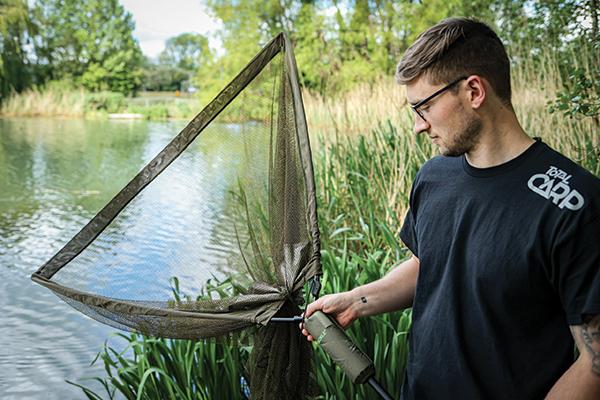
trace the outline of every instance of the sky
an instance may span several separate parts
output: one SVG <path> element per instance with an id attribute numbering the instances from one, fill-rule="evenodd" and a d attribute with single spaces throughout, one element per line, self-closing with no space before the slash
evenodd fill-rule
<path id="1" fill-rule="evenodd" d="M 208 36 L 210 47 L 219 49 L 219 43 L 214 34 L 220 26 L 220 21 L 209 16 L 201 0 L 120 0 L 120 2 L 127 11 L 132 14 L 136 27 L 133 35 L 138 41 L 144 54 L 152 58 L 156 57 L 164 49 L 165 41 L 169 38 L 185 32 L 199 33 Z"/>

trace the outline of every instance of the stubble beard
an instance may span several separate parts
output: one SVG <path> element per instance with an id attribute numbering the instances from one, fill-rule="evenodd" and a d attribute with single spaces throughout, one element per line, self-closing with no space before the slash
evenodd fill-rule
<path id="1" fill-rule="evenodd" d="M 451 143 L 444 147 L 440 147 L 440 151 L 442 155 L 450 157 L 457 157 L 469 152 L 477 145 L 482 128 L 482 121 L 476 116 L 471 115 L 466 119 L 464 124 L 457 132 L 454 136 Z"/>

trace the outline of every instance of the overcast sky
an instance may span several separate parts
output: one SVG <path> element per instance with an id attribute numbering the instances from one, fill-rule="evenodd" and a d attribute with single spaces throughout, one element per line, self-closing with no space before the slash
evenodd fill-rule
<path id="1" fill-rule="evenodd" d="M 219 21 L 211 18 L 206 12 L 201 0 L 119 0 L 125 9 L 132 14 L 136 28 L 133 35 L 138 41 L 144 54 L 150 57 L 156 57 L 164 48 L 165 41 L 169 38 L 185 32 L 191 32 L 200 33 L 208 36 L 216 31 L 220 25 Z M 209 36 L 209 42 L 212 48 L 219 48 L 218 42 Z"/>

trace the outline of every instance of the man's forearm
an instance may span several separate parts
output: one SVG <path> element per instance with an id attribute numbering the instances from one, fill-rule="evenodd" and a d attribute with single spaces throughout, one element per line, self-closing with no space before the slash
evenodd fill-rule
<path id="1" fill-rule="evenodd" d="M 560 400 L 564 399 L 575 400 L 596 400 L 600 398 L 600 377 L 593 373 L 591 367 L 591 362 L 580 357 L 561 377 L 554 385 L 545 400 Z"/>
<path id="2" fill-rule="evenodd" d="M 379 280 L 372 282 L 356 288 L 350 291 L 351 295 L 360 300 L 356 306 L 357 316 L 360 317 L 371 316 L 387 312 L 395 311 L 411 307 L 414 296 L 419 269 L 419 260 L 413 256 L 408 260 L 400 264 Z"/>
<path id="3" fill-rule="evenodd" d="M 600 399 L 600 315 L 586 315 L 582 324 L 570 327 L 574 339 L 580 354 L 578 358 L 566 372 L 561 377 L 555 384 L 547 396 L 548 400 L 560 399 L 579 400 L 595 400 Z"/>

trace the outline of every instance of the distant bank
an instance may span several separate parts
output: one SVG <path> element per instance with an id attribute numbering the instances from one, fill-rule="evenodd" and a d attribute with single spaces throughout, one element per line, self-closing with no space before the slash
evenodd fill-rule
<path id="1" fill-rule="evenodd" d="M 0 117 L 57 117 L 99 119 L 145 119 L 154 120 L 177 119 L 191 119 L 201 110 L 202 106 L 199 99 L 189 95 L 185 96 L 178 95 L 174 92 L 143 92 L 135 97 L 126 97 L 120 93 L 110 92 L 89 92 L 82 89 L 76 90 L 58 89 L 53 88 L 44 90 L 32 89 L 8 97 L 0 106 Z"/>

